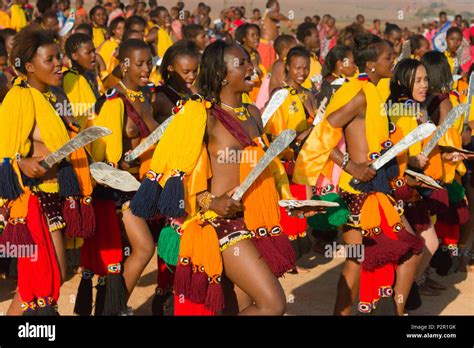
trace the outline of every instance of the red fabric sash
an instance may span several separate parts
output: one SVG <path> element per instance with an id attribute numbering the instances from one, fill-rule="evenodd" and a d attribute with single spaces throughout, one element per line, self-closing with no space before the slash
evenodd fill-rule
<path id="1" fill-rule="evenodd" d="M 36 253 L 30 257 L 18 257 L 18 287 L 22 302 L 29 302 L 41 297 L 53 297 L 55 301 L 58 301 L 61 283 L 61 277 L 60 270 L 48 226 L 37 196 L 31 195 L 28 204 L 27 226 L 36 245 L 36 249 L 30 250 Z M 59 230 L 57 233 L 63 233 Z"/>
<path id="2" fill-rule="evenodd" d="M 145 123 L 141 117 L 131 103 L 125 96 L 120 93 L 119 92 L 120 97 L 123 101 L 125 106 L 125 114 L 135 123 L 138 128 L 139 134 L 140 134 L 140 138 L 144 138 L 148 136 L 150 133 L 150 131 Z"/>
<path id="3" fill-rule="evenodd" d="M 112 200 L 103 200 L 94 198 L 93 203 L 96 219 L 96 232 L 94 236 L 84 239 L 84 243 L 81 249 L 81 266 L 97 275 L 103 276 L 107 275 L 107 266 L 110 264 L 120 263 L 122 260 L 122 243 L 120 226 L 115 204 Z"/>
<path id="4" fill-rule="evenodd" d="M 240 122 L 236 120 L 233 116 L 226 111 L 219 107 L 215 105 L 211 109 L 212 114 L 231 134 L 242 146 L 244 148 L 250 146 L 255 146 L 255 144 L 249 136 L 245 130 Z"/>

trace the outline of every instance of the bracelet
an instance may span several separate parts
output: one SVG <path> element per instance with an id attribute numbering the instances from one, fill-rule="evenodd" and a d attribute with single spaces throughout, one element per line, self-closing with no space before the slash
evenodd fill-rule
<path id="1" fill-rule="evenodd" d="M 342 167 L 343 171 L 348 164 L 350 160 L 349 154 L 346 152 L 343 156 L 343 160 L 341 164 L 341 169 Z"/>
<path id="2" fill-rule="evenodd" d="M 214 195 L 207 191 L 206 191 L 199 197 L 198 202 L 199 205 L 204 212 L 209 210 L 211 205 L 212 201 L 215 197 Z"/>

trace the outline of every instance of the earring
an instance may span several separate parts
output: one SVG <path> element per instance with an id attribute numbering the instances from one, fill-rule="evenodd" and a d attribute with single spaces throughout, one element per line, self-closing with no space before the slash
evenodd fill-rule
<path id="1" fill-rule="evenodd" d="M 372 73 L 376 71 L 376 69 L 375 68 L 371 68 L 370 70 Z"/>
<path id="2" fill-rule="evenodd" d="M 224 86 L 228 84 L 228 81 L 225 79 L 221 82 L 222 86 Z"/>

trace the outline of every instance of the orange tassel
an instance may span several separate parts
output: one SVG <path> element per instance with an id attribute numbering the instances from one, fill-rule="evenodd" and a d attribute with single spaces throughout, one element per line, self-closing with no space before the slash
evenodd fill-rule
<path id="1" fill-rule="evenodd" d="M 396 224 L 401 222 L 400 216 L 398 212 L 394 207 L 396 203 L 391 197 L 381 193 L 376 193 L 377 197 L 379 201 L 380 206 L 381 206 L 386 218 L 389 226 L 393 226 Z"/>
<path id="2" fill-rule="evenodd" d="M 83 196 L 91 196 L 92 194 L 93 186 L 92 188 L 91 177 L 89 167 L 89 163 L 87 157 L 86 152 L 84 148 L 80 148 L 72 153 L 69 157 L 71 161 L 69 161 L 72 166 L 77 178 L 81 192 Z"/>
<path id="3" fill-rule="evenodd" d="M 378 202 L 376 194 L 370 194 L 366 199 L 361 209 L 360 214 L 360 224 L 362 229 L 367 230 L 375 228 L 380 226 L 381 222 L 381 218 L 379 213 L 379 209 Z"/>
<path id="4" fill-rule="evenodd" d="M 95 217 L 93 208 L 91 204 L 92 200 L 91 198 L 93 189 L 89 167 L 89 163 L 86 152 L 84 148 L 80 148 L 75 151 L 69 156 L 71 164 L 76 175 L 79 185 L 82 197 L 80 204 L 76 202 L 79 211 L 79 205 L 80 207 L 80 223 L 81 225 L 77 237 L 88 238 L 95 234 Z M 76 136 L 76 132 L 70 131 L 70 137 L 72 138 Z"/>
<path id="5" fill-rule="evenodd" d="M 244 218 L 246 225 L 249 230 L 255 230 L 262 227 L 272 228 L 279 225 L 280 218 L 278 202 L 279 198 L 275 187 L 275 182 L 268 168 L 256 179 L 256 180 L 243 197 L 244 213 Z M 263 154 L 263 150 L 259 147 L 246 147 L 243 152 L 242 159 L 251 159 L 255 158 L 260 159 Z M 243 181 L 252 169 L 255 164 L 248 160 L 240 163 L 240 180 Z"/>
<path id="6" fill-rule="evenodd" d="M 207 289 L 208 283 L 208 278 L 205 272 L 204 265 L 205 254 L 209 252 L 208 246 L 203 237 L 204 231 L 200 231 L 194 234 L 194 242 L 192 260 L 192 268 L 193 272 L 191 278 L 191 287 L 189 295 L 190 300 L 195 303 L 204 303 L 206 296 Z"/>
<path id="7" fill-rule="evenodd" d="M 272 270 L 275 275 L 279 277 L 294 267 L 295 256 L 291 249 L 291 244 L 287 238 L 281 238 L 280 216 L 280 212 L 278 204 L 279 197 L 276 188 L 275 182 L 270 170 L 267 167 L 262 174 L 258 177 L 243 197 L 244 215 L 244 220 L 247 228 L 255 233 L 255 238 L 253 238 L 255 245 Z M 241 161 L 240 168 L 240 180 L 243 181 L 252 169 L 255 164 L 248 159 L 260 159 L 264 153 L 260 147 L 246 147 L 241 158 L 247 161 Z M 271 233 L 277 231 L 280 233 Z"/>

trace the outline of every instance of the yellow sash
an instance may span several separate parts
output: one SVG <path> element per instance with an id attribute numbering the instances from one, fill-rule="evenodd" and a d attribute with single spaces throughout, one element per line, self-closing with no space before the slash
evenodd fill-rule
<path id="1" fill-rule="evenodd" d="M 327 108 L 326 116 L 346 105 L 361 91 L 365 94 L 366 100 L 366 140 L 368 145 L 369 151 L 367 155 L 367 160 L 372 159 L 381 153 L 384 148 L 386 142 L 389 138 L 388 125 L 388 119 L 383 105 L 383 101 L 375 85 L 368 81 L 356 78 L 351 80 L 340 87 L 334 95 Z M 332 170 L 334 164 L 329 158 L 331 152 L 335 148 L 342 137 L 342 128 L 334 129 L 326 118 L 314 128 L 303 146 L 296 161 L 293 177 L 293 181 L 296 183 L 315 186 L 320 175 L 324 175 L 328 180 L 331 176 Z M 349 184 L 352 176 L 343 170 L 341 176 L 339 185 L 343 189 L 350 192 L 357 193 Z"/>

